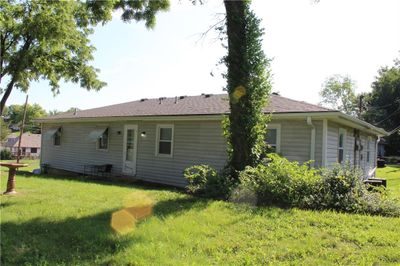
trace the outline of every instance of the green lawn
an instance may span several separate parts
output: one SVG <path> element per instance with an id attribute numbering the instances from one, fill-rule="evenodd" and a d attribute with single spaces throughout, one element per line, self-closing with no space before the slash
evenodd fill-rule
<path id="1" fill-rule="evenodd" d="M 377 177 L 387 179 L 387 181 L 388 191 L 392 197 L 397 198 L 400 202 L 400 165 L 390 165 L 390 166 L 383 168 L 378 169 L 377 176 Z"/>
<path id="2" fill-rule="evenodd" d="M 8 265 L 157 265 L 252 265 L 256 264 L 325 265 L 335 264 L 360 265 L 400 265 L 400 218 L 389 218 L 374 216 L 345 214 L 328 211 L 321 212 L 271 207 L 263 208 L 253 208 L 225 202 L 195 198 L 171 189 L 56 178 L 32 175 L 21 173 L 17 176 L 17 196 L 1 196 L 1 265 Z M 134 231 L 125 235 L 119 235 L 112 230 L 110 223 L 112 213 L 121 209 L 127 197 L 136 193 L 145 193 L 155 201 L 153 216 L 137 224 Z M 378 176 L 389 178 L 390 194 L 398 197 L 400 186 L 400 167 L 388 167 L 379 171 Z M 1 178 L 1 189 L 5 189 L 7 172 L 3 172 Z"/>

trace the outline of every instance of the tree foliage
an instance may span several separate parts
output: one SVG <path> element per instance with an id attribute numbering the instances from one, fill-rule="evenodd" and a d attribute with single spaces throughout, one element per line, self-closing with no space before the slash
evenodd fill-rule
<path id="1" fill-rule="evenodd" d="M 38 132 L 40 131 L 40 127 L 39 123 L 34 122 L 33 120 L 47 115 L 47 112 L 38 104 L 28 104 L 26 114 L 24 131 L 27 132 Z M 11 124 L 20 126 L 22 123 L 24 111 L 24 105 L 10 105 L 8 108 L 8 113 L 5 115 L 8 117 L 10 125 Z"/>
<path id="2" fill-rule="evenodd" d="M 4 119 L 2 116 L 0 119 L 0 142 L 4 141 L 10 133 L 9 126 L 8 128 L 8 123 L 4 121 Z"/>
<path id="3" fill-rule="evenodd" d="M 344 76 L 336 74 L 327 78 L 322 87 L 322 90 L 320 91 L 320 95 L 322 99 L 321 104 L 329 108 L 342 111 L 343 112 L 350 115 L 356 115 L 357 98 L 355 94 L 355 90 L 354 88 L 355 84 L 353 80 L 348 76 Z"/>
<path id="4" fill-rule="evenodd" d="M 249 1 L 224 1 L 226 10 L 226 30 L 228 39 L 228 55 L 224 58 L 227 68 L 226 78 L 227 80 L 227 85 L 226 89 L 229 95 L 230 113 L 228 118 L 225 122 L 225 130 L 229 145 L 229 164 L 234 171 L 232 171 L 233 176 L 237 177 L 235 173 L 245 168 L 245 166 L 255 166 L 261 159 L 265 150 L 265 136 L 268 117 L 264 115 L 262 110 L 267 103 L 271 87 L 269 79 L 270 75 L 268 70 L 269 62 L 262 49 L 262 41 L 263 31 L 260 27 L 260 21 L 250 9 Z"/>
<path id="5" fill-rule="evenodd" d="M 56 109 L 52 109 L 54 110 L 49 110 L 48 113 L 49 116 L 53 116 L 61 113 L 63 112 Z"/>
<path id="6" fill-rule="evenodd" d="M 34 0 L 12 1 L 0 0 L 0 84 L 4 92 L 0 107 L 2 111 L 10 94 L 14 87 L 26 92 L 31 82 L 41 79 L 48 80 L 53 93 L 59 93 L 59 84 L 61 80 L 77 83 L 88 90 L 98 90 L 107 84 L 98 79 L 98 70 L 88 63 L 93 59 L 94 46 L 90 44 L 89 35 L 93 33 L 93 27 L 100 22 L 104 23 L 111 20 L 113 10 L 122 9 L 122 19 L 126 21 L 130 20 L 145 21 L 147 27 L 154 27 L 156 12 L 168 9 L 170 1 L 166 0 L 149 1 L 145 0 L 130 1 L 126 0 L 90 1 L 48 1 Z M 3 88 L 3 80 L 7 82 Z"/>
<path id="7" fill-rule="evenodd" d="M 369 122 L 388 131 L 390 131 L 400 126 L 400 61 L 396 59 L 394 66 L 390 67 L 383 67 L 379 70 L 378 75 L 372 85 L 373 91 L 365 96 L 365 100 L 366 106 L 366 110 L 363 115 L 364 119 Z M 400 135 L 398 131 L 386 138 L 388 140 L 388 144 L 386 147 L 386 151 L 388 155 L 400 155 Z"/>

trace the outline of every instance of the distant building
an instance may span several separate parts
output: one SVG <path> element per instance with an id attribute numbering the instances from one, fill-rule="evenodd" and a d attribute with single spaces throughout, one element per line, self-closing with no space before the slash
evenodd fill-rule
<path id="1" fill-rule="evenodd" d="M 387 145 L 387 141 L 383 138 L 380 138 L 378 142 L 378 155 L 377 153 L 378 158 L 383 158 L 385 155 L 385 146 Z"/>
<path id="2" fill-rule="evenodd" d="M 24 157 L 38 157 L 40 156 L 41 148 L 41 134 L 24 133 L 22 136 L 21 145 L 21 156 Z M 19 134 L 20 133 L 14 133 L 9 136 L 5 142 L 4 145 L 5 148 L 10 150 L 13 156 L 17 156 L 18 152 Z"/>

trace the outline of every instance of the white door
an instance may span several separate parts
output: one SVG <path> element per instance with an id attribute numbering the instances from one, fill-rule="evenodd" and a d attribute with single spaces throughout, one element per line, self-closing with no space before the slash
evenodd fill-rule
<path id="1" fill-rule="evenodd" d="M 137 146 L 137 125 L 125 125 L 124 128 L 123 154 L 123 167 L 122 169 L 123 173 L 130 175 L 135 175 L 136 173 L 136 168 Z"/>

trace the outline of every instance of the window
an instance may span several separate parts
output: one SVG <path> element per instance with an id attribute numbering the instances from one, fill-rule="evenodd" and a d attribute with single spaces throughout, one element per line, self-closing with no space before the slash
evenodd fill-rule
<path id="1" fill-rule="evenodd" d="M 341 128 L 340 130 L 339 128 L 338 146 L 338 163 L 340 163 L 340 164 L 344 162 L 345 149 L 346 131 L 346 130 Z"/>
<path id="2" fill-rule="evenodd" d="M 30 149 L 31 153 L 37 153 L 37 148 L 32 148 Z"/>
<path id="3" fill-rule="evenodd" d="M 53 144 L 56 146 L 60 146 L 61 142 L 61 132 L 62 132 L 61 128 L 62 127 L 58 128 L 56 132 L 54 133 Z"/>
<path id="4" fill-rule="evenodd" d="M 278 153 L 280 152 L 280 133 L 281 129 L 280 125 L 276 124 L 268 124 L 267 128 L 266 141 L 269 146 L 272 147 L 273 150 Z"/>
<path id="5" fill-rule="evenodd" d="M 156 155 L 161 156 L 172 157 L 173 151 L 173 125 L 157 125 L 157 130 Z"/>
<path id="6" fill-rule="evenodd" d="M 366 161 L 369 162 L 370 162 L 370 145 L 371 139 L 369 136 L 367 140 L 367 144 L 366 157 L 367 155 Z"/>
<path id="7" fill-rule="evenodd" d="M 97 148 L 101 150 L 107 150 L 108 148 L 109 132 L 109 128 L 106 128 L 102 134 L 100 136 L 97 141 Z"/>

